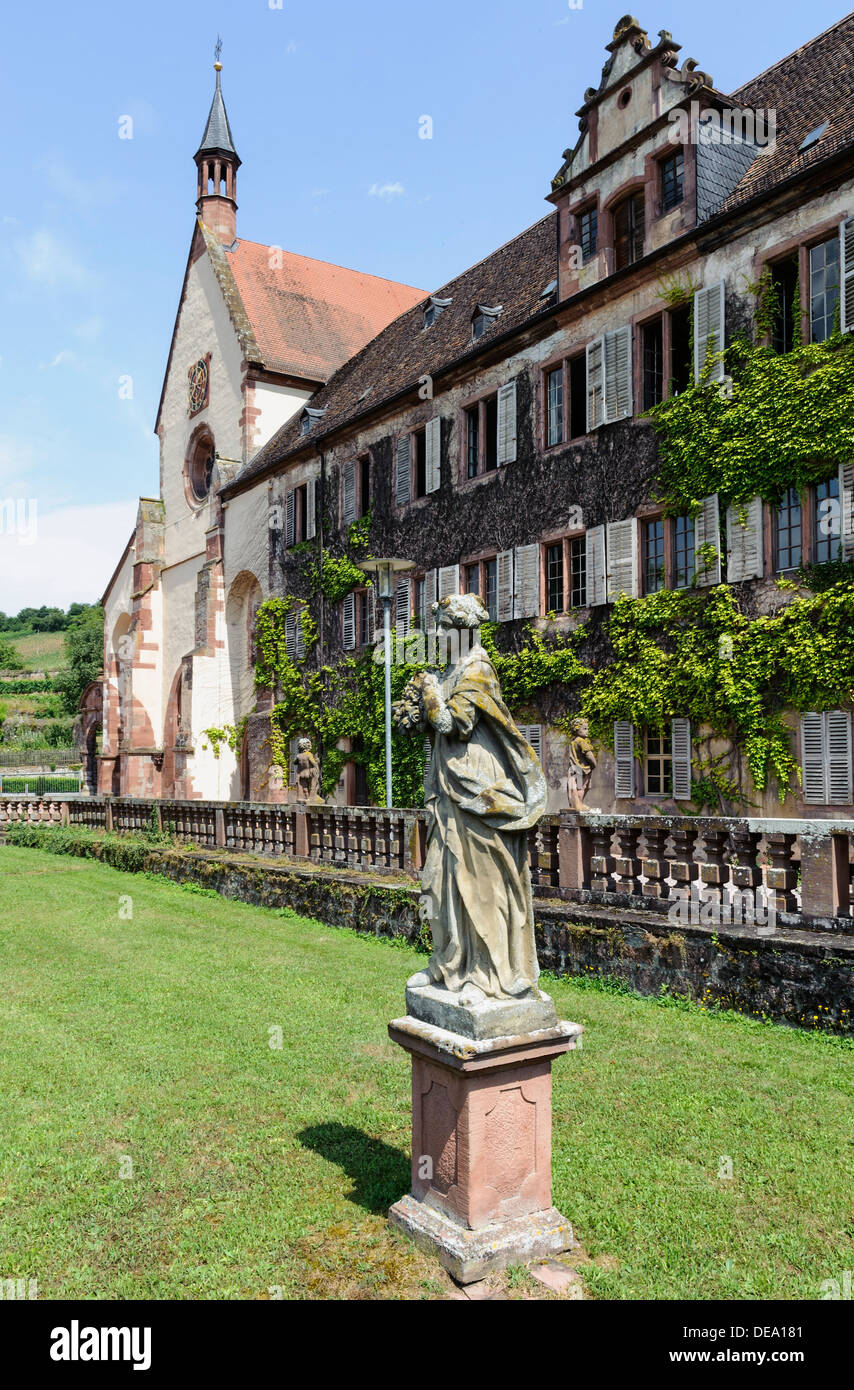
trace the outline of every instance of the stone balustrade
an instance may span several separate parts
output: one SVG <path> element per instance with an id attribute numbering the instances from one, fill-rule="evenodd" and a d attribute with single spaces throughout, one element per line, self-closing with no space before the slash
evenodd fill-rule
<path id="1" fill-rule="evenodd" d="M 535 896 L 628 909 L 680 914 L 704 922 L 773 924 L 778 918 L 789 925 L 854 931 L 852 916 L 852 848 L 854 821 L 610 815 L 566 812 L 545 816 L 527 837 Z M 425 859 L 426 823 L 424 810 L 163 800 L 45 794 L 41 796 L 0 796 L 0 834 L 11 821 L 105 829 L 121 833 L 156 829 L 171 833 L 180 844 L 300 860 L 320 866 L 416 877 Z"/>

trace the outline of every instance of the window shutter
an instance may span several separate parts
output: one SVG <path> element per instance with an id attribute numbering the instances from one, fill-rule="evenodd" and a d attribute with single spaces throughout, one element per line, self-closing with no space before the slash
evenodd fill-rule
<path id="1" fill-rule="evenodd" d="M 605 335 L 604 344 L 605 379 L 605 418 L 609 423 L 632 415 L 631 327 L 627 326 Z"/>
<path id="2" fill-rule="evenodd" d="M 410 579 L 406 577 L 398 577 L 395 593 L 395 627 L 397 639 L 404 639 L 408 633 L 410 628 L 411 607 L 410 588 Z"/>
<path id="3" fill-rule="evenodd" d="M 604 524 L 587 530 L 585 534 L 587 602 L 589 606 L 596 606 L 607 603 L 605 529 Z"/>
<path id="4" fill-rule="evenodd" d="M 698 383 L 709 356 L 721 352 L 725 344 L 725 282 L 722 280 L 710 287 L 697 290 L 694 296 L 694 379 Z M 709 381 L 722 381 L 725 373 L 723 359 L 719 358 L 714 364 L 709 375 Z"/>
<path id="5" fill-rule="evenodd" d="M 438 572 L 438 595 L 439 599 L 455 595 L 459 592 L 458 565 L 441 567 Z"/>
<path id="6" fill-rule="evenodd" d="M 516 380 L 500 387 L 497 394 L 497 464 L 502 465 L 515 461 L 517 453 L 517 425 Z"/>
<path id="7" fill-rule="evenodd" d="M 437 416 L 427 421 L 425 433 L 426 439 L 426 492 L 431 493 L 439 490 L 441 479 L 441 419 Z"/>
<path id="8" fill-rule="evenodd" d="M 677 800 L 691 800 L 691 739 L 690 722 L 687 718 L 675 717 L 671 721 L 671 735 L 673 798 Z"/>
<path id="9" fill-rule="evenodd" d="M 318 479 L 310 479 L 306 486 L 306 539 L 313 539 L 316 534 L 317 489 Z"/>
<path id="10" fill-rule="evenodd" d="M 533 724 L 531 725 L 519 725 L 519 730 L 528 743 L 530 744 L 538 760 L 542 764 L 542 724 Z"/>
<path id="11" fill-rule="evenodd" d="M 287 492 L 286 501 L 285 526 L 285 542 L 286 546 L 293 546 L 295 539 L 295 525 L 296 495 L 294 490 Z"/>
<path id="12" fill-rule="evenodd" d="M 342 624 L 343 636 L 343 645 L 345 650 L 352 650 L 356 646 L 355 601 L 355 595 L 352 591 L 343 599 L 343 620 Z"/>
<path id="13" fill-rule="evenodd" d="M 745 520 L 743 526 L 740 519 L 740 507 L 730 506 L 727 511 L 727 583 L 734 583 L 753 578 L 762 578 L 763 569 L 762 500 L 755 496 L 744 508 Z"/>
<path id="14" fill-rule="evenodd" d="M 618 522 L 607 523 L 607 602 L 614 602 L 623 594 L 633 598 L 638 596 L 638 580 L 637 545 L 638 529 L 636 519 L 632 517 Z"/>
<path id="15" fill-rule="evenodd" d="M 517 547 L 515 551 L 514 618 L 538 617 L 540 600 L 539 589 L 539 568 L 540 550 L 538 542 Z"/>
<path id="16" fill-rule="evenodd" d="M 839 497 L 841 513 L 840 518 L 840 536 L 843 559 L 848 560 L 854 559 L 854 463 L 842 463 L 839 467 Z M 854 300 L 851 307 L 854 309 Z"/>
<path id="17" fill-rule="evenodd" d="M 285 618 L 285 637 L 286 653 L 289 658 L 294 659 L 296 654 L 296 622 L 294 612 L 288 612 Z"/>
<path id="18" fill-rule="evenodd" d="M 513 551 L 506 551 L 498 553 L 497 560 L 498 620 L 502 622 L 511 620 L 513 616 Z"/>
<path id="19" fill-rule="evenodd" d="M 840 228 L 840 323 L 842 331 L 851 331 L 854 327 L 854 217 L 842 222 Z"/>
<path id="20" fill-rule="evenodd" d="M 825 727 L 827 802 L 831 805 L 849 805 L 852 801 L 852 750 L 850 713 L 842 710 L 830 710 L 825 713 Z"/>
<path id="21" fill-rule="evenodd" d="M 423 743 L 424 757 L 424 776 L 426 777 L 432 762 L 433 744 L 431 737 L 429 735 L 425 735 Z"/>
<path id="22" fill-rule="evenodd" d="M 587 420 L 586 421 L 587 431 L 589 432 L 601 425 L 604 419 L 604 339 L 600 337 L 588 344 L 586 350 Z"/>
<path id="23" fill-rule="evenodd" d="M 396 453 L 395 476 L 395 500 L 397 504 L 402 505 L 408 504 L 411 499 L 411 438 L 409 434 L 404 434 L 398 439 Z"/>
<path id="24" fill-rule="evenodd" d="M 342 491 L 342 523 L 348 525 L 356 520 L 356 471 L 357 461 L 353 459 L 346 462 L 343 466 Z"/>
<path id="25" fill-rule="evenodd" d="M 435 616 L 432 611 L 432 606 L 437 600 L 437 572 L 434 568 L 425 573 L 425 602 L 426 612 L 425 619 L 427 632 L 435 631 Z"/>
<path id="26" fill-rule="evenodd" d="M 634 759 L 634 731 L 630 721 L 619 720 L 614 722 L 614 758 L 615 776 L 614 789 L 615 799 L 632 799 L 635 794 Z"/>
<path id="27" fill-rule="evenodd" d="M 294 659 L 300 660 L 304 659 L 305 651 L 303 630 L 301 621 L 302 609 L 300 609 L 293 614 L 294 628 Z"/>
<path id="28" fill-rule="evenodd" d="M 714 495 L 703 499 L 700 510 L 695 518 L 695 546 L 696 582 L 702 586 L 713 586 L 721 583 L 721 572 L 718 495 Z M 715 547 L 716 555 L 715 559 L 709 566 L 699 556 L 700 547 L 709 543 Z"/>
<path id="29" fill-rule="evenodd" d="M 366 595 L 367 631 L 366 640 L 369 645 L 374 643 L 376 628 L 376 591 L 373 585 L 367 588 Z"/>
<path id="30" fill-rule="evenodd" d="M 804 802 L 814 804 L 826 804 L 824 716 L 821 712 L 806 712 L 801 714 L 801 747 L 802 795 Z"/>

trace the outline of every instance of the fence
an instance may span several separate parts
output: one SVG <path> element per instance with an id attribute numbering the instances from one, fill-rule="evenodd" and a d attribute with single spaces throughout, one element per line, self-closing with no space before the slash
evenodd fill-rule
<path id="1" fill-rule="evenodd" d="M 26 773 L 0 773 L 0 795 L 21 794 L 41 795 L 45 793 L 78 793 L 82 792 L 83 775 L 82 770 L 61 775 Z"/>
<path id="2" fill-rule="evenodd" d="M 544 817 L 527 838 L 534 895 L 610 907 L 668 913 L 676 902 L 694 899 L 704 915 L 699 920 L 732 919 L 734 909 L 748 922 L 770 911 L 790 925 L 852 931 L 852 844 L 854 821 L 812 821 L 656 816 L 600 816 L 565 812 Z M 141 832 L 153 826 L 172 832 L 180 843 L 213 849 L 291 858 L 320 866 L 415 877 L 425 861 L 426 821 L 424 810 L 163 800 L 157 802 L 107 797 L 45 795 L 41 797 L 0 796 L 0 832 L 12 821 L 78 825 L 120 832 Z"/>
<path id="3" fill-rule="evenodd" d="M 0 767 L 19 769 L 25 769 L 33 767 L 66 767 L 81 764 L 81 753 L 75 748 L 47 748 L 0 749 Z"/>

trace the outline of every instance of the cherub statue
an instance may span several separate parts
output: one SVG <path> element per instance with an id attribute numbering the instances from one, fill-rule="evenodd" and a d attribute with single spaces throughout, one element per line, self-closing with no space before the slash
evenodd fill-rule
<path id="1" fill-rule="evenodd" d="M 596 762 L 594 747 L 587 731 L 586 722 L 582 721 L 574 729 L 569 741 L 569 765 L 567 773 L 567 789 L 569 810 L 583 811 L 585 798 Z"/>
<path id="2" fill-rule="evenodd" d="M 320 782 L 320 771 L 318 762 L 312 751 L 312 746 L 310 738 L 300 738 L 297 745 L 297 752 L 294 762 L 296 797 L 298 801 L 311 802 L 318 800 L 318 790 Z"/>

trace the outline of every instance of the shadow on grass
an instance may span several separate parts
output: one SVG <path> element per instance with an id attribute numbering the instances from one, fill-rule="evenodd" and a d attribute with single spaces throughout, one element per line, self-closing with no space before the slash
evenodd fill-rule
<path id="1" fill-rule="evenodd" d="M 411 1171 L 409 1158 L 402 1152 L 352 1126 L 330 1121 L 305 1128 L 296 1136 L 302 1145 L 343 1169 L 354 1181 L 353 1190 L 348 1194 L 349 1199 L 374 1214 L 382 1214 L 410 1188 Z"/>

